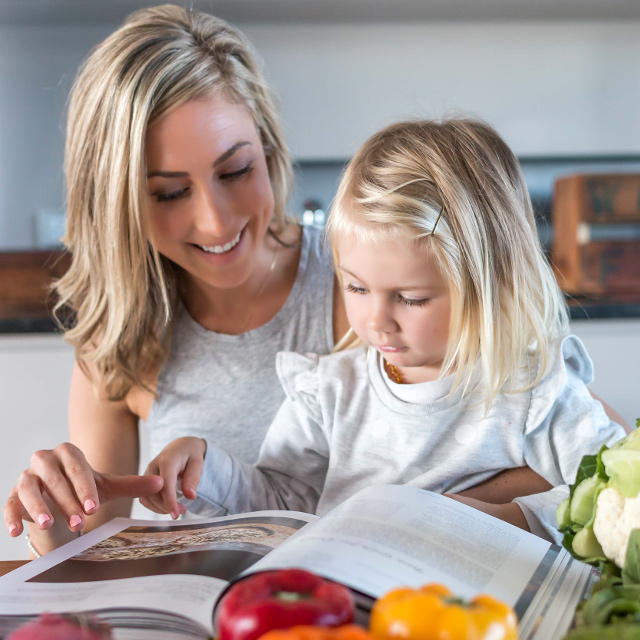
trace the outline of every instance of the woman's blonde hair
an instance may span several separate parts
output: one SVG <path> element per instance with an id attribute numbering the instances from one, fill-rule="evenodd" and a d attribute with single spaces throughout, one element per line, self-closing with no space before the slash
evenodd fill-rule
<path id="1" fill-rule="evenodd" d="M 450 288 L 451 310 L 449 338 L 441 376 L 456 373 L 454 388 L 479 388 L 486 408 L 508 381 L 513 381 L 527 354 L 539 354 L 540 364 L 536 379 L 524 388 L 534 385 L 547 367 L 547 352 L 550 339 L 568 332 L 568 314 L 566 304 L 539 242 L 532 207 L 523 175 L 516 157 L 494 129 L 482 122 L 469 119 L 449 119 L 442 121 L 410 121 L 389 126 L 366 141 L 346 169 L 330 212 L 326 230 L 334 248 L 336 238 L 347 233 L 374 241 L 387 234 L 414 239 L 430 251 Z M 479 363 L 479 378 L 473 373 Z"/>
<path id="2" fill-rule="evenodd" d="M 110 399 L 122 399 L 132 386 L 142 386 L 166 356 L 170 324 L 177 298 L 177 271 L 175 265 L 158 254 L 148 242 L 146 212 L 148 204 L 145 157 L 145 135 L 149 126 L 173 109 L 187 101 L 220 95 L 250 110 L 264 147 L 276 206 L 270 229 L 277 234 L 286 224 L 285 207 L 290 192 L 292 168 L 277 111 L 251 45 L 238 30 L 217 17 L 169 5 L 135 11 L 122 26 L 95 49 L 81 67 L 73 88 L 69 104 L 65 161 L 68 215 L 65 243 L 72 254 L 72 266 L 56 286 L 60 308 L 71 308 L 76 321 L 64 336 L 75 348 L 80 365 L 93 364 L 99 375 L 100 386 Z"/>

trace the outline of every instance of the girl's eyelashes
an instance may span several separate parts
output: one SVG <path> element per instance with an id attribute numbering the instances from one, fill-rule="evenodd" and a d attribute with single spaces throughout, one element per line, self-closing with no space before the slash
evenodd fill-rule
<path id="1" fill-rule="evenodd" d="M 399 298 L 403 304 L 412 307 L 421 307 L 425 305 L 429 302 L 429 298 L 419 299 L 414 299 L 406 298 L 400 295 Z"/>
<path id="2" fill-rule="evenodd" d="M 362 295 L 366 293 L 366 289 L 360 287 L 356 287 L 356 286 L 352 284 L 348 284 L 345 288 L 345 291 Z"/>
<path id="3" fill-rule="evenodd" d="M 176 200 L 184 196 L 190 189 L 190 187 L 184 187 L 186 188 L 179 189 L 166 193 L 156 192 L 152 193 L 152 196 L 155 197 L 158 203 L 169 202 Z"/>
<path id="4" fill-rule="evenodd" d="M 398 301 L 410 307 L 423 307 L 429 302 L 429 298 L 418 299 L 406 298 L 398 293 Z M 369 291 L 365 288 L 356 286 L 356 285 L 350 283 L 345 286 L 345 291 L 361 295 L 366 295 Z"/>
<path id="5" fill-rule="evenodd" d="M 253 169 L 253 165 L 251 162 L 242 168 L 236 171 L 225 173 L 219 175 L 219 179 L 224 181 L 231 182 L 241 177 L 250 173 Z"/>

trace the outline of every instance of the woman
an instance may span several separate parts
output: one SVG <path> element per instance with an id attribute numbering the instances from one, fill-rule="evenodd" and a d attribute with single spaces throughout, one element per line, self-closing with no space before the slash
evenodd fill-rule
<path id="1" fill-rule="evenodd" d="M 66 241 L 73 258 L 70 270 L 57 285 L 61 303 L 74 309 L 76 322 L 65 334 L 78 354 L 70 394 L 70 442 L 35 454 L 4 507 L 5 525 L 13 537 L 21 534 L 24 519 L 30 522 L 31 550 L 39 555 L 114 517 L 129 515 L 132 497 L 161 493 L 175 496 L 178 469 L 168 466 L 159 476 L 134 477 L 139 465 L 139 426 L 148 429 L 153 457 L 178 436 L 206 436 L 248 463 L 255 460 L 266 429 L 284 397 L 274 369 L 275 353 L 281 350 L 327 353 L 348 328 L 343 306 L 319 232 L 301 228 L 285 217 L 291 178 L 290 161 L 275 108 L 251 48 L 240 32 L 215 17 L 168 5 L 134 12 L 125 24 L 94 50 L 76 78 L 69 109 L 65 166 L 68 194 L 68 225 Z M 468 493 L 491 502 L 547 488 L 547 484 L 528 470 L 519 470 Z"/>

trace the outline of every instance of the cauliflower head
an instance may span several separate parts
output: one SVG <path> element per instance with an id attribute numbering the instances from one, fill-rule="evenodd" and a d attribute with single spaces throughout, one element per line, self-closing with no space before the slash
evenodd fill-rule
<path id="1" fill-rule="evenodd" d="M 618 490 L 611 487 L 606 487 L 600 492 L 596 501 L 595 517 L 593 524 L 593 531 L 597 540 L 600 545 L 605 556 L 619 567 L 624 569 L 631 532 L 635 529 L 640 529 L 640 495 L 626 499 Z"/>
<path id="2" fill-rule="evenodd" d="M 624 570 L 631 533 L 640 529 L 640 428 L 637 429 L 608 448 L 605 444 L 596 456 L 585 456 L 579 467 L 575 483 L 571 488 L 570 497 L 559 506 L 556 514 L 559 530 L 565 534 L 563 544 L 574 556 L 586 562 L 594 564 L 609 560 Z M 639 428 L 640 418 L 636 423 Z"/>

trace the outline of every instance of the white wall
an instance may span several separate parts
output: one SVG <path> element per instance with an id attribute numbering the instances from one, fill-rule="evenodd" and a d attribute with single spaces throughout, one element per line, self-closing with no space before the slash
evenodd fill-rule
<path id="1" fill-rule="evenodd" d="M 90 49 L 110 32 L 110 28 L 76 27 L 44 27 L 0 26 L 0 249 L 30 247 L 34 242 L 34 213 L 39 209 L 62 208 L 63 198 L 62 166 L 64 143 L 64 116 L 66 102 L 77 68 Z"/>
<path id="2" fill-rule="evenodd" d="M 437 116 L 445 112 L 472 111 L 495 125 L 519 155 L 554 154 L 640 153 L 640 21 L 596 23 L 592 22 L 531 22 L 519 23 L 316 24 L 241 25 L 265 60 L 266 72 L 280 98 L 288 139 L 294 156 L 300 159 L 340 159 L 349 157 L 366 137 L 388 122 L 408 116 Z M 63 26 L 37 27 L 0 25 L 0 248 L 27 247 L 33 243 L 33 213 L 39 208 L 62 207 L 62 168 L 64 105 L 76 68 L 89 49 L 109 33 L 112 27 Z"/>
<path id="3" fill-rule="evenodd" d="M 592 391 L 618 411 L 630 426 L 635 427 L 636 419 L 640 418 L 640 319 L 607 320 L 599 319 L 597 320 L 577 320 L 572 323 L 571 330 L 583 341 L 594 365 L 594 381 L 591 387 Z"/>
<path id="4" fill-rule="evenodd" d="M 245 25 L 245 30 L 265 60 L 267 74 L 279 92 L 293 155 L 304 158 L 341 158 L 350 156 L 365 138 L 386 123 L 407 116 L 435 116 L 460 110 L 475 112 L 496 126 L 519 155 L 640 152 L 640 21 L 620 23 L 565 22 L 437 23 L 370 25 Z"/>

